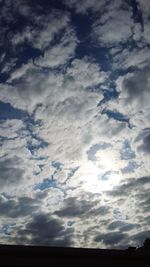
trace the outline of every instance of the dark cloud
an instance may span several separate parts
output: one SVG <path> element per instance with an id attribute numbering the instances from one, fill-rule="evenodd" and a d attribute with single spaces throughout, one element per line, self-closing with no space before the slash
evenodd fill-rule
<path id="1" fill-rule="evenodd" d="M 11 186 L 9 185 L 14 186 L 22 181 L 24 172 L 19 166 L 21 162 L 19 158 L 17 156 L 12 158 L 6 159 L 2 159 L 2 161 L 0 161 L 0 186 L 1 188 L 5 186 L 6 187 Z"/>
<path id="2" fill-rule="evenodd" d="M 125 238 L 128 236 L 127 234 L 116 231 L 117 232 L 113 231 L 115 232 L 109 232 L 105 234 L 98 234 L 94 239 L 94 241 L 98 242 L 102 242 L 106 245 L 115 245 L 119 243 Z"/>
<path id="3" fill-rule="evenodd" d="M 127 232 L 133 229 L 136 229 L 141 226 L 137 224 L 133 224 L 123 221 L 114 221 L 112 222 L 108 225 L 108 229 L 111 230 L 120 230 L 123 234 L 123 232 Z"/>
<path id="4" fill-rule="evenodd" d="M 145 189 L 144 191 L 141 195 L 138 191 L 138 194 L 135 195 L 136 199 L 138 199 L 138 209 L 142 209 L 144 217 L 145 215 L 145 213 L 149 213 L 150 207 L 150 200 L 149 191 L 149 187 L 146 191 Z M 146 220 L 145 221 L 146 223 Z"/>
<path id="5" fill-rule="evenodd" d="M 136 245 L 137 247 L 142 245 L 144 242 L 144 240 L 150 236 L 150 231 L 149 230 L 143 231 L 136 233 L 138 234 L 130 235 L 126 233 L 123 233 L 119 231 L 108 232 L 105 234 L 101 234 L 101 233 L 96 236 L 95 235 L 94 241 L 98 242 L 102 242 L 106 245 L 110 247 L 122 248 L 126 248 L 130 245 L 128 244 Z"/>
<path id="6" fill-rule="evenodd" d="M 108 194 L 108 195 L 116 197 L 121 196 L 125 196 L 129 195 L 132 191 L 137 190 L 141 191 L 141 187 L 144 191 L 144 185 L 148 185 L 150 182 L 150 176 L 146 176 L 148 177 L 133 178 L 127 179 L 129 180 L 125 183 L 124 183 L 121 185 L 114 187 L 112 191 L 107 191 L 106 194 Z"/>
<path id="7" fill-rule="evenodd" d="M 130 173 L 134 172 L 138 167 L 140 167 L 141 164 L 137 164 L 136 161 L 128 161 L 127 167 L 126 165 L 125 167 L 121 169 L 121 171 L 123 174 Z"/>
<path id="8" fill-rule="evenodd" d="M 16 218 L 24 216 L 29 216 L 33 213 L 37 211 L 39 208 L 39 201 L 28 197 L 22 197 L 16 200 L 15 200 L 11 198 L 6 198 L 3 194 L 1 195 L 0 196 L 0 216 L 6 217 Z"/>
<path id="9" fill-rule="evenodd" d="M 142 141 L 143 142 L 142 145 L 139 146 L 138 149 L 143 151 L 144 152 L 149 154 L 150 152 L 150 133 L 147 133 L 144 137 Z"/>
<path id="10" fill-rule="evenodd" d="M 108 214 L 110 209 L 108 206 L 100 206 L 98 205 L 100 201 L 98 200 L 93 200 L 92 202 L 92 199 L 88 200 L 79 200 L 74 197 L 72 197 L 65 200 L 64 207 L 60 210 L 59 210 L 54 213 L 61 217 L 84 217 L 88 215 L 89 216 L 95 216 L 99 215 L 99 216 Z"/>
<path id="11" fill-rule="evenodd" d="M 73 229 L 72 228 L 66 229 L 65 228 L 60 220 L 53 217 L 49 214 L 39 214 L 35 216 L 34 216 L 32 220 L 25 225 L 25 229 L 17 229 L 16 235 L 14 239 L 13 237 L 13 241 L 17 244 L 28 244 L 33 245 L 52 246 L 69 246 L 72 244 L 71 237 L 73 233 Z"/>
<path id="12" fill-rule="evenodd" d="M 71 197 L 67 199 L 66 199 L 65 203 L 64 208 L 63 208 L 60 210 L 55 212 L 58 216 L 67 217 L 74 217 L 79 216 L 79 217 L 84 215 L 86 213 L 90 211 L 93 207 L 93 205 L 94 203 L 88 201 L 82 200 L 80 201 L 75 198 L 76 197 Z"/>
<path id="13" fill-rule="evenodd" d="M 130 75 L 129 73 L 125 79 L 124 77 L 123 84 L 123 88 L 126 92 L 127 91 L 128 96 L 127 101 L 134 101 L 134 100 L 138 99 L 141 101 L 141 105 L 145 99 L 145 93 L 149 93 L 150 89 L 150 84 L 149 80 L 150 70 L 149 66 L 146 66 L 145 68 L 138 70 L 134 72 Z"/>
<path id="14" fill-rule="evenodd" d="M 133 243 L 139 245 L 137 246 L 142 246 L 142 244 L 143 244 L 145 239 L 150 237 L 150 230 L 147 230 L 139 232 L 137 234 L 130 236 L 129 237 L 128 241 L 126 242 L 130 242 L 132 240 Z"/>

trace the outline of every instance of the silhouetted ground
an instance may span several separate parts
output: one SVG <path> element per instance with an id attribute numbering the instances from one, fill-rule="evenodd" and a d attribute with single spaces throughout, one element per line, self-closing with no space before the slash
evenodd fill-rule
<path id="1" fill-rule="evenodd" d="M 68 266 L 72 267 L 77 266 L 90 266 L 94 267 L 97 266 L 108 267 L 117 266 L 121 267 L 126 266 L 150 266 L 150 249 L 135 249 L 130 248 L 127 250 L 114 250 L 92 249 L 68 248 L 47 247 L 31 246 L 20 246 L 4 245 L 0 245 L 0 266 L 19 266 L 23 267 L 34 266 L 51 266 L 55 267 L 60 266 Z"/>

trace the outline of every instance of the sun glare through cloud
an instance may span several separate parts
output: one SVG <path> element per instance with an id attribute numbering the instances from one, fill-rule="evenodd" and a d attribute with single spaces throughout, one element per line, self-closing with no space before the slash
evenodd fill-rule
<path id="1" fill-rule="evenodd" d="M 99 155 L 97 160 L 93 162 L 91 161 L 82 165 L 82 169 L 80 174 L 81 176 L 81 181 L 83 178 L 83 181 L 84 189 L 94 193 L 100 193 L 104 191 L 114 190 L 113 189 L 113 187 L 118 186 L 122 178 L 120 170 L 117 171 L 117 164 L 116 164 L 114 159 L 111 157 L 113 153 L 105 153 L 104 151 L 103 155 Z"/>

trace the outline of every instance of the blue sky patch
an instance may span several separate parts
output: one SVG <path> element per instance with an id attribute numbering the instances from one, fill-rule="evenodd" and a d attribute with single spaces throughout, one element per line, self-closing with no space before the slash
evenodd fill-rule
<path id="1" fill-rule="evenodd" d="M 135 152 L 132 150 L 129 140 L 126 139 L 123 144 L 123 146 L 120 152 L 121 154 L 121 159 L 124 160 L 130 160 L 135 158 L 136 156 Z"/>
<path id="2" fill-rule="evenodd" d="M 28 113 L 25 111 L 23 111 L 17 108 L 15 108 L 9 103 L 7 103 L 0 101 L 0 120 L 15 119 L 20 119 L 24 120 L 28 118 Z"/>
<path id="3" fill-rule="evenodd" d="M 90 146 L 90 150 L 88 152 L 87 150 L 88 160 L 95 161 L 96 159 L 96 153 L 100 150 L 104 150 L 108 148 L 110 148 L 113 146 L 109 143 L 104 143 L 106 142 L 99 144 L 94 144 L 91 148 Z"/>
<path id="4" fill-rule="evenodd" d="M 56 181 L 53 180 L 48 178 L 44 178 L 42 182 L 34 185 L 34 190 L 37 190 L 38 189 L 42 191 L 44 190 L 53 187 L 51 188 L 56 188 L 57 186 L 56 185 Z"/>
<path id="5" fill-rule="evenodd" d="M 131 120 L 124 115 L 117 111 L 107 110 L 109 109 L 103 109 L 101 113 L 101 114 L 105 114 L 109 117 L 107 118 L 111 118 L 113 119 L 121 122 L 125 122 L 127 123 L 129 128 L 131 128 L 130 121 Z"/>

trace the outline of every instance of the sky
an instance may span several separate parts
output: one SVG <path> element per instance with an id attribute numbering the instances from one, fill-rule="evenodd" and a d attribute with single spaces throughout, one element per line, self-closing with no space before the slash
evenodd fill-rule
<path id="1" fill-rule="evenodd" d="M 116 249 L 142 245 L 144 240 L 150 236 L 150 132 L 150 0 L 56 0 L 0 0 L 0 154 L 0 244 L 34 245 L 47 246 Z"/>

